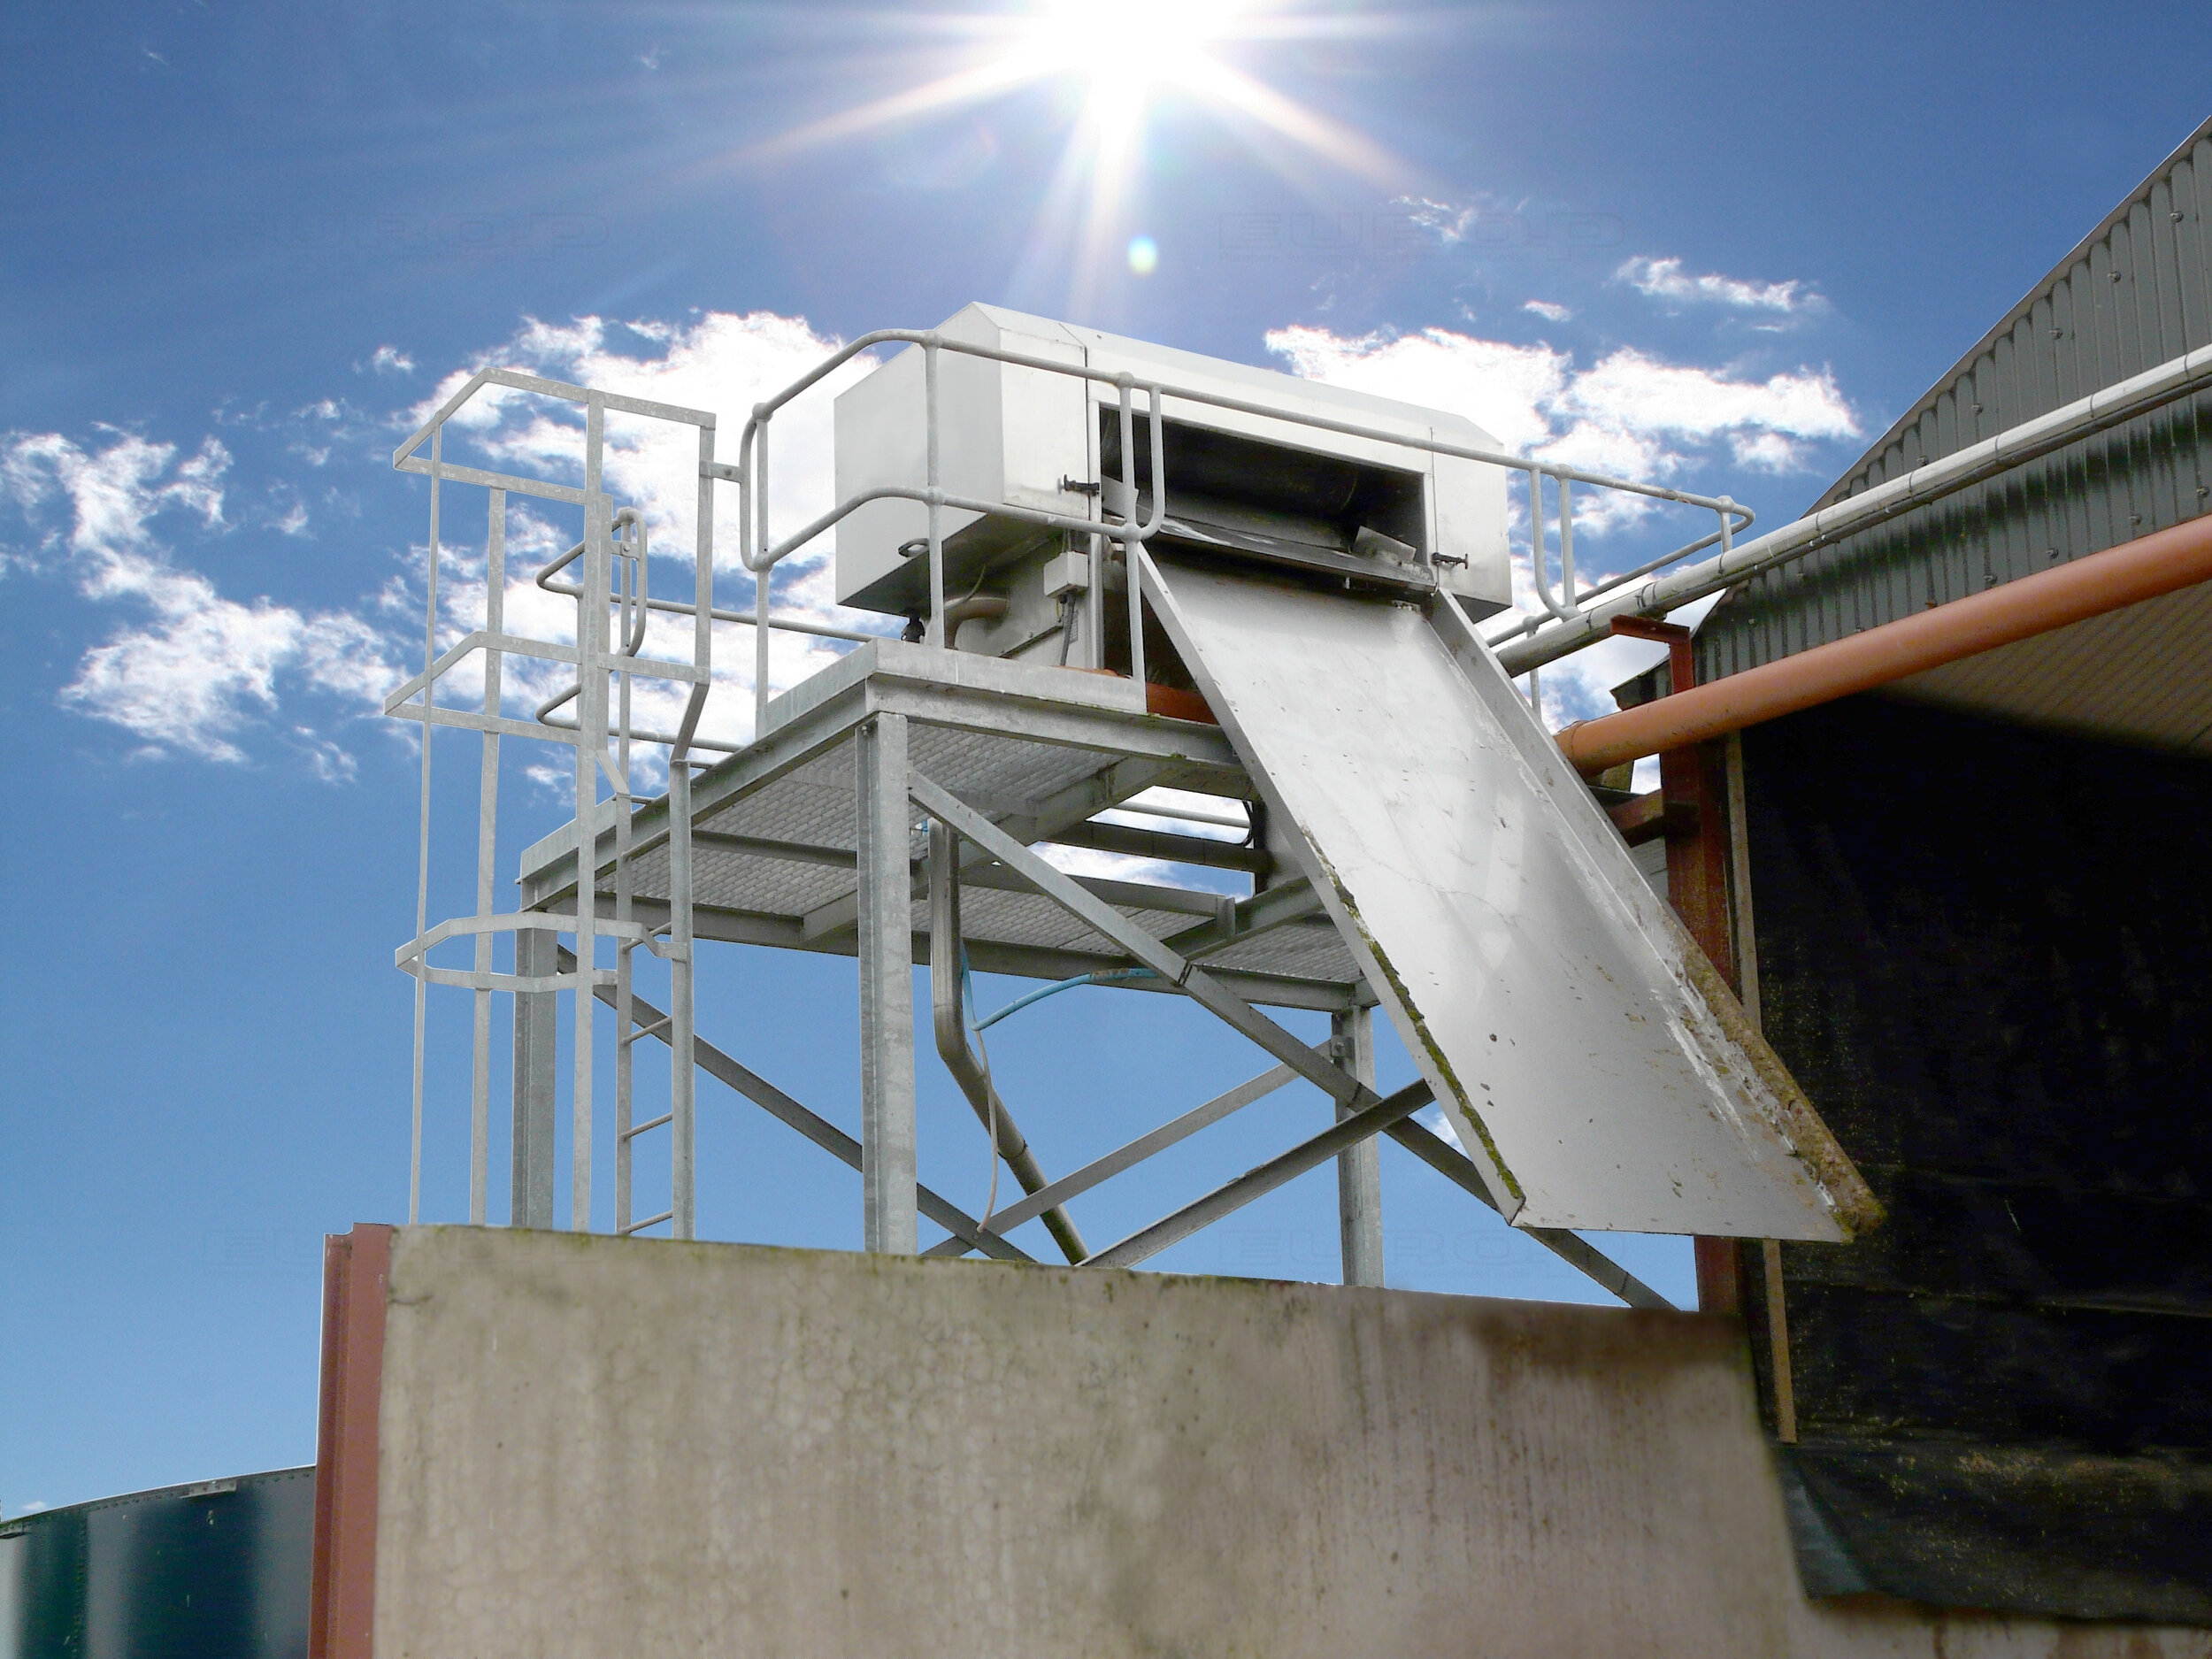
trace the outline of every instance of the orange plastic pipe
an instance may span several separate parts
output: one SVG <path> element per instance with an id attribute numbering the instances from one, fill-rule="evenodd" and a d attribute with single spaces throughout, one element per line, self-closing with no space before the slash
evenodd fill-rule
<path id="1" fill-rule="evenodd" d="M 1563 728 L 1556 740 L 1571 763 L 1586 776 L 1639 758 L 1701 742 L 2212 579 L 2212 514 L 1796 655 L 1613 714 Z"/>

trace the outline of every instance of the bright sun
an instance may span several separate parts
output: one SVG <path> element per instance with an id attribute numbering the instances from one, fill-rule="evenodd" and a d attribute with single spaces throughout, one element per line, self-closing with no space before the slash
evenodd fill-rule
<path id="1" fill-rule="evenodd" d="M 803 147 L 846 141 L 879 128 L 926 122 L 955 109 L 983 104 L 1038 81 L 1080 81 L 1082 108 L 1040 208 L 1033 239 L 1038 267 L 1059 257 L 1074 268 L 1077 307 L 1099 273 L 1125 262 L 1132 274 L 1149 275 L 1159 255 L 1150 236 L 1130 238 L 1133 188 L 1148 165 L 1141 140 L 1151 111 L 1166 93 L 1233 128 L 1269 165 L 1302 183 L 1309 164 L 1354 173 L 1396 194 L 1408 187 L 1407 166 L 1371 139 L 1256 79 L 1215 49 L 1231 41 L 1340 40 L 1376 30 L 1384 9 L 1355 12 L 1310 0 L 1030 0 L 1018 10 L 994 12 L 987 26 L 972 29 L 978 50 L 968 61 L 930 81 L 894 91 L 788 130 L 746 152 L 764 158 Z M 940 24 L 975 20 L 971 12 L 931 14 Z"/>
<path id="2" fill-rule="evenodd" d="M 1234 0 L 1045 0 L 1031 24 L 1019 52 L 1039 74 L 1080 73 L 1088 79 L 1090 101 L 1102 113 L 1119 110 L 1133 119 L 1152 92 L 1166 85 L 1199 86 L 1218 71 L 1206 48 L 1226 34 L 1245 5 Z"/>

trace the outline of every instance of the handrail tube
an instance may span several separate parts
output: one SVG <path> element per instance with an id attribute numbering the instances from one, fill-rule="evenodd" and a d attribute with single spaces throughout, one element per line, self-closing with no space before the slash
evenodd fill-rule
<path id="1" fill-rule="evenodd" d="M 1128 374 L 1006 351 L 942 337 L 935 331 L 882 330 L 860 338 L 771 400 L 756 404 L 741 440 L 738 470 L 742 475 L 752 455 L 753 438 L 766 417 L 868 346 L 893 342 L 920 344 L 931 342 L 956 353 L 1102 383 L 1121 384 L 1164 397 L 1349 436 L 1577 481 L 1739 516 L 1738 531 L 1755 521 L 1751 510 L 1726 497 L 1709 497 L 1502 451 L 1452 443 L 1431 435 L 1403 433 L 1141 379 Z M 880 494 L 858 495 L 819 518 L 802 537 L 788 538 L 775 557 L 783 557 L 793 542 L 818 534 L 854 508 Z M 996 512 L 1007 511 L 1006 503 L 992 503 L 975 507 L 947 495 L 942 504 Z M 1064 527 L 1105 534 L 1086 521 L 1065 521 Z M 907 491 L 907 498 L 926 501 L 927 496 Z M 1033 519 L 1055 528 L 1063 521 Z M 747 569 L 760 569 L 747 554 Z"/>
<path id="2" fill-rule="evenodd" d="M 555 724 L 547 718 L 553 710 L 580 695 L 582 689 L 581 680 L 541 703 L 534 712 L 534 718 L 541 724 Z M 564 724 L 563 729 L 575 729 Z"/>
<path id="3" fill-rule="evenodd" d="M 426 461 L 418 457 L 408 457 L 395 462 L 396 470 L 448 481 L 473 484 L 570 504 L 583 504 L 586 496 L 582 488 L 438 461 Z"/>
<path id="4" fill-rule="evenodd" d="M 885 637 L 883 634 L 817 623 L 803 618 L 771 618 L 768 627 L 856 642 L 865 642 Z M 581 543 L 537 573 L 534 584 L 549 594 L 570 597 L 581 595 L 582 587 L 548 580 L 551 573 L 572 561 L 581 549 Z M 711 620 L 750 626 L 758 624 L 754 611 L 725 610 L 710 606 L 706 613 Z M 644 603 L 649 609 L 680 615 L 696 616 L 697 609 L 695 603 L 648 596 Z"/>
<path id="5" fill-rule="evenodd" d="M 2208 345 L 1821 510 L 1600 607 L 1586 611 L 1576 619 L 1498 647 L 1498 661 L 1509 674 L 1517 676 L 1607 637 L 1615 617 L 1659 616 L 1802 556 L 1847 534 L 1955 492 L 2161 407 L 2212 380 L 2212 345 Z"/>
<path id="6" fill-rule="evenodd" d="M 1545 526 L 1542 496 L 1542 473 L 1532 471 L 1527 474 L 1530 492 L 1531 570 L 1538 595 L 1546 610 L 1556 619 L 1566 620 L 1571 613 L 1552 595 L 1546 563 Z"/>
<path id="7" fill-rule="evenodd" d="M 1575 585 L 1571 492 L 1572 481 L 1563 476 L 1556 480 L 1560 534 L 1561 588 L 1563 601 L 1571 615 L 1578 610 Z"/>
<path id="8" fill-rule="evenodd" d="M 423 426 L 395 451 L 394 466 L 411 457 L 435 427 L 440 426 L 485 385 L 495 384 L 576 403 L 586 403 L 595 395 L 605 408 L 713 429 L 718 419 L 714 413 L 609 392 L 594 393 L 591 388 L 506 368 L 491 367 L 477 371 Z"/>
<path id="9" fill-rule="evenodd" d="M 941 509 L 947 505 L 979 513 L 994 513 L 1075 534 L 1102 535 L 1124 544 L 1152 538 L 1165 523 L 1166 491 L 1156 488 L 1151 519 L 1141 525 L 1075 518 L 949 494 L 933 482 L 918 490 L 910 486 L 883 486 L 855 495 L 756 558 L 747 545 L 746 526 L 757 514 L 760 536 L 766 536 L 765 442 L 757 451 L 741 450 L 741 562 L 756 575 L 756 610 L 768 612 L 772 598 L 772 569 L 777 563 L 866 503 L 879 499 L 916 499 L 928 505 L 932 628 L 941 631 L 943 581 Z M 756 634 L 756 732 L 764 724 L 769 691 L 768 629 Z M 1156 387 L 1151 389 L 1150 442 L 1156 479 L 1164 482 L 1164 421 Z M 1133 626 L 1134 677 L 1141 679 L 1141 630 Z M 1133 445 L 1125 442 L 1125 481 L 1134 496 Z M 1134 380 L 1122 374 L 1124 426 L 1132 419 L 1126 399 Z M 933 413 L 929 426 L 930 455 L 936 455 L 936 432 Z M 1133 614 L 1141 601 L 1132 597 Z"/>
<path id="10" fill-rule="evenodd" d="M 1562 730 L 1555 740 L 1570 762 L 1586 776 L 1634 759 L 1698 743 L 1786 714 L 1885 684 L 2212 579 L 2212 514 L 1768 664 Z"/>
<path id="11" fill-rule="evenodd" d="M 1074 534 L 1103 535 L 1118 541 L 1148 541 L 1160 531 L 1165 511 L 1156 498 L 1151 522 L 1141 525 L 1072 516 L 959 495 L 926 486 L 885 485 L 856 493 L 771 547 L 758 566 L 749 565 L 748 569 L 764 569 L 782 560 L 861 506 L 879 499 L 903 499 L 980 513 L 987 512 Z"/>
<path id="12" fill-rule="evenodd" d="M 1709 534 L 1665 555 L 1586 587 L 1577 596 L 1578 603 L 1611 591 L 1632 580 L 1663 568 L 1717 542 L 1724 542 L 1729 539 L 1724 520 L 1724 529 Z M 1542 626 L 1541 618 L 1531 615 L 1525 620 L 1525 631 L 1532 631 Z M 1495 647 L 1501 641 L 1512 637 L 1509 632 L 1486 641 Z"/>
<path id="13" fill-rule="evenodd" d="M 929 610 L 926 641 L 942 649 L 953 643 L 947 636 L 944 616 L 946 596 L 941 523 L 941 449 L 939 428 L 939 347 L 933 337 L 925 347 L 925 384 L 926 487 L 929 496 L 926 511 L 927 593 Z M 765 657 L 762 677 L 765 680 Z"/>
<path id="14" fill-rule="evenodd" d="M 883 639 L 885 634 L 810 621 L 801 618 L 771 618 L 768 627 L 856 642 L 864 642 Z M 755 612 L 710 608 L 708 614 L 712 620 L 744 626 L 757 626 Z M 648 601 L 651 609 L 685 615 L 695 615 L 695 607 L 685 602 L 655 598 Z"/>
<path id="15" fill-rule="evenodd" d="M 634 507 L 624 507 L 615 514 L 611 524 L 617 532 L 626 523 L 636 531 L 637 538 L 634 550 L 626 551 L 618 537 L 611 542 L 617 555 L 627 560 L 632 567 L 628 576 L 626 597 L 619 601 L 622 609 L 636 611 L 635 623 L 618 655 L 635 658 L 643 643 L 648 619 L 642 602 L 649 591 L 648 561 L 649 557 L 647 529 L 641 515 Z"/>
<path id="16" fill-rule="evenodd" d="M 680 733 L 664 733 L 656 730 L 634 728 L 631 734 L 634 741 L 661 745 L 672 745 L 679 741 Z M 726 754 L 741 753 L 746 745 L 718 741 L 693 736 L 687 747 Z M 581 730 L 578 723 L 554 718 L 549 715 L 540 718 L 539 723 L 555 730 L 572 732 Z M 578 688 L 572 687 L 568 692 L 556 701 L 556 705 L 576 695 Z"/>
<path id="17" fill-rule="evenodd" d="M 476 650 L 481 649 L 533 657 L 541 660 L 575 663 L 579 654 L 572 648 L 497 631 L 472 630 L 439 657 L 426 672 L 416 675 L 386 694 L 381 712 L 389 716 L 412 699 L 427 684 L 442 678 L 446 672 Z"/>

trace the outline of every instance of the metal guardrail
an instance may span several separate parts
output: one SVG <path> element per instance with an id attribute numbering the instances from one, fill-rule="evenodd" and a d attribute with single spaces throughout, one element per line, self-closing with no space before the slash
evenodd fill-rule
<path id="1" fill-rule="evenodd" d="M 1726 546 L 1712 559 L 1537 631 L 1527 639 L 1506 643 L 1509 634 L 1491 641 L 1510 673 L 1522 674 L 1607 637 L 1615 618 L 1662 615 L 1824 547 L 1850 534 L 1951 494 L 2165 405 L 2212 383 L 2212 347 L 2208 345 L 1811 514 L 1740 546 Z M 1607 587 L 1616 588 L 1658 566 L 1614 579 Z"/>
<path id="2" fill-rule="evenodd" d="M 1168 493 L 1163 441 L 1165 404 L 1171 401 L 1523 472 L 1531 480 L 1532 561 L 1538 591 L 1551 618 L 1571 619 L 1588 600 L 1718 542 L 1724 548 L 1755 520 L 1752 511 L 1727 497 L 1709 497 L 1496 450 L 1463 445 L 1179 385 L 957 340 L 937 330 L 889 329 L 860 336 L 776 395 L 756 404 L 742 432 L 737 464 L 703 463 L 702 471 L 741 487 L 741 560 L 757 580 L 756 608 L 766 611 L 774 566 L 870 501 L 909 499 L 927 506 L 930 601 L 927 642 L 944 646 L 945 584 L 941 515 L 943 509 L 987 513 L 1129 546 L 1150 541 L 1162 530 Z M 1151 475 L 1156 483 L 1152 516 L 1146 523 L 1064 514 L 952 494 L 942 488 L 938 392 L 940 356 L 948 352 L 1115 387 L 1119 394 L 1124 501 L 1137 502 L 1133 397 L 1140 392 L 1148 397 Z M 926 479 L 921 486 L 880 486 L 856 493 L 779 541 L 769 532 L 766 436 L 773 415 L 858 355 L 887 343 L 917 346 L 925 353 Z M 1718 529 L 1647 564 L 1587 588 L 1578 588 L 1574 569 L 1572 491 L 1578 483 L 1715 511 Z M 1542 479 L 1555 480 L 1560 527 L 1561 587 L 1555 596 L 1548 572 Z M 1143 678 L 1141 596 L 1133 581 L 1128 587 L 1134 678 Z M 767 703 L 767 636 L 756 634 L 757 730 Z M 1095 595 L 1103 579 L 1094 560 L 1091 580 Z M 1543 619 L 1532 617 L 1514 631 L 1533 630 Z"/>

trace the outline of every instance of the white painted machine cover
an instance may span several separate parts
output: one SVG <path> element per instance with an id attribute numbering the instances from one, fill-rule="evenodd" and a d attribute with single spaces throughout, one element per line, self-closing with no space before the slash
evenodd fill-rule
<path id="1" fill-rule="evenodd" d="M 1456 606 L 1362 598 L 1164 556 L 1144 561 L 1148 595 L 1277 818 L 1299 831 L 1315 885 L 1507 1218 L 1521 1225 L 1836 1241 L 1877 1221 L 1881 1212 L 1855 1171 L 1704 956 L 1635 869 L 1625 847 Z"/>

